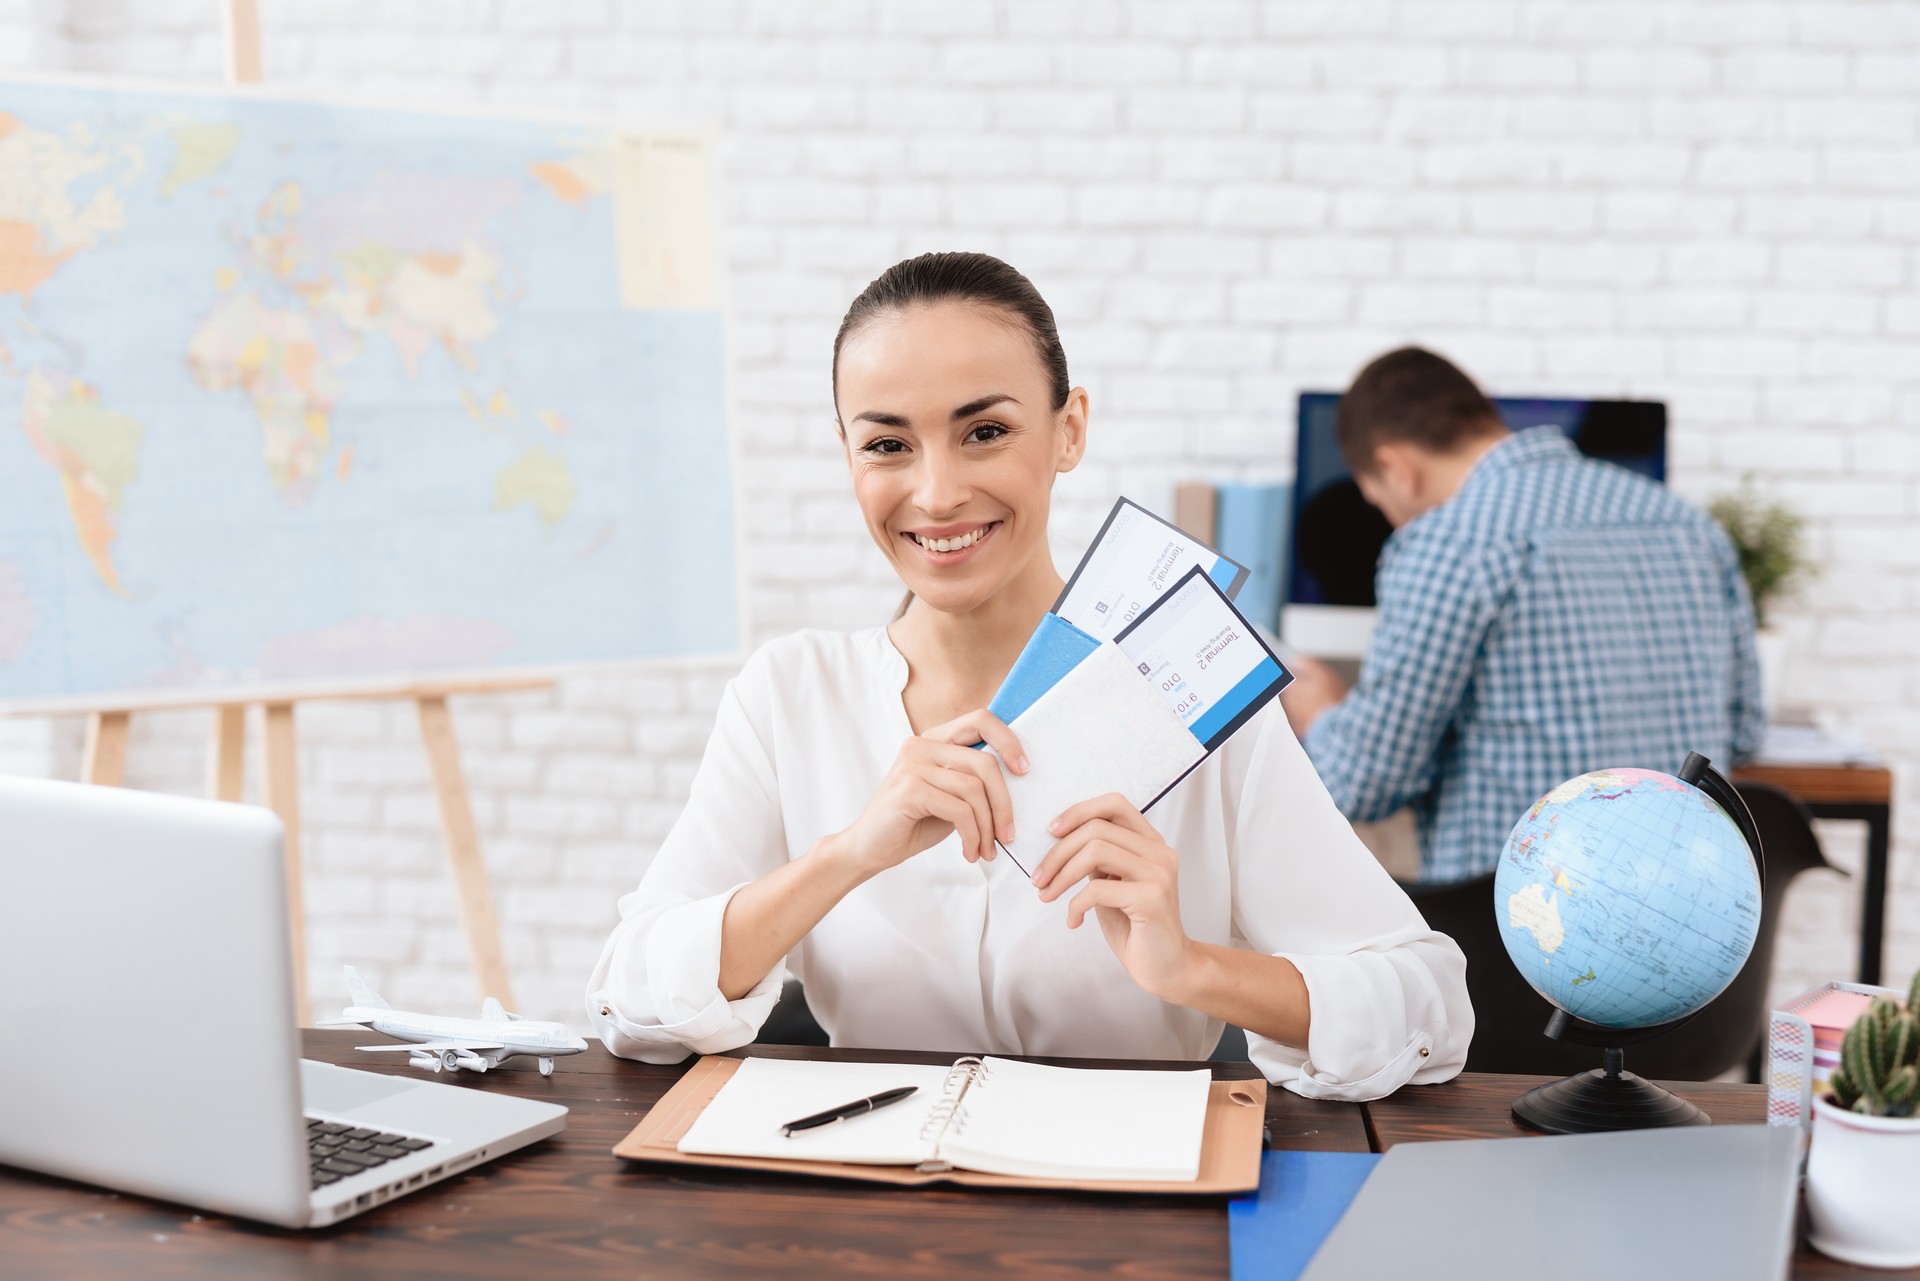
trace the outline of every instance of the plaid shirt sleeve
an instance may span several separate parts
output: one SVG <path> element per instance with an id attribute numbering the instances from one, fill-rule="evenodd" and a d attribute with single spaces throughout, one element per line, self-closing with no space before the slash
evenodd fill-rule
<path id="1" fill-rule="evenodd" d="M 1497 552 L 1483 547 L 1469 548 L 1413 530 L 1413 537 L 1390 544 L 1377 571 L 1378 622 L 1355 689 L 1313 724 L 1303 743 L 1339 809 L 1352 821 L 1380 820 L 1430 791 L 1435 784 L 1440 745 L 1460 711 L 1478 667 L 1486 637 L 1497 616 L 1502 588 L 1497 585 Z"/>

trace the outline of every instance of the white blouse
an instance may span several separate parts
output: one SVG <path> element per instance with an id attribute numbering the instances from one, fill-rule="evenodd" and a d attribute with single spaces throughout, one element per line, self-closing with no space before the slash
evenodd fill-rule
<path id="1" fill-rule="evenodd" d="M 871 879 L 845 897 L 750 993 L 728 1002 L 717 987 L 724 911 L 732 894 L 856 820 L 912 731 L 902 700 L 909 667 L 882 627 L 849 634 L 803 631 L 761 647 L 726 690 L 686 807 L 635 891 L 620 899 L 621 918 L 596 964 L 587 995 L 591 1023 L 612 1054 L 663 1064 L 752 1042 L 792 972 L 834 1045 L 1077 1057 L 1205 1059 L 1223 1032 L 1218 1019 L 1150 996 L 1129 977 L 1092 918 L 1070 931 L 1066 894 L 1047 904 L 1006 856 L 969 865 L 953 836 Z M 1427 924 L 1340 815 L 1276 704 L 1268 706 L 1146 815 L 1178 856 L 1181 921 L 1190 938 L 1287 957 L 1302 973 L 1310 996 L 1310 1031 L 1305 1051 L 1249 1034 L 1250 1056 L 1268 1078 L 1308 1097 L 1365 1101 L 1409 1083 L 1447 1080 L 1461 1069 L 1473 1027 L 1461 950 Z M 1021 827 L 1054 817 L 1015 815 Z"/>

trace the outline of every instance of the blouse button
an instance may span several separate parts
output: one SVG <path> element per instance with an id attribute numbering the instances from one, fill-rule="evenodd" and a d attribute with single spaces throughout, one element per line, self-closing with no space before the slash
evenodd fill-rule
<path id="1" fill-rule="evenodd" d="M 599 1009 L 599 1013 L 603 1016 L 611 1016 L 612 1010 L 611 1012 L 610 1006 L 603 1004 Z M 1426 1053 L 1423 1049 L 1422 1054 Z"/>
<path id="2" fill-rule="evenodd" d="M 1430 1054 L 1430 1047 L 1422 1047 L 1419 1051 L 1419 1055 L 1422 1057 L 1428 1057 Z M 606 1012 L 603 1006 L 603 1013 Z"/>

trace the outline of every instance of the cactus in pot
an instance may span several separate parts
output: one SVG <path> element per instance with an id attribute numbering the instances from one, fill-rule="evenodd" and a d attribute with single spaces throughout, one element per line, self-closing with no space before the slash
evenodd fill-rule
<path id="1" fill-rule="evenodd" d="M 1877 997 L 1849 1028 L 1843 1040 L 1840 1065 L 1831 1074 L 1829 1083 L 1835 1105 L 1866 1115 L 1909 1118 L 1920 1111 L 1920 1021 L 1913 1012 L 1920 1007 L 1920 975 L 1916 975 L 1916 991 L 1910 992 L 1906 1010 L 1890 998 Z"/>
<path id="2" fill-rule="evenodd" d="M 1810 1243 L 1825 1254 L 1865 1267 L 1920 1267 L 1920 1217 L 1911 1211 L 1912 1188 L 1920 1187 L 1920 974 L 1916 974 L 1904 1002 L 1878 996 L 1847 1030 L 1842 1043 L 1841 1060 L 1829 1078 L 1831 1097 L 1815 1099 L 1812 1140 L 1805 1181 Z"/>

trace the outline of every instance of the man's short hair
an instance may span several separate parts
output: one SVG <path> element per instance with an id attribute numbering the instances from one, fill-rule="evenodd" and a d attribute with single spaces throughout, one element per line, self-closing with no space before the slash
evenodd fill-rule
<path id="1" fill-rule="evenodd" d="M 1359 373 L 1337 406 L 1335 436 L 1344 459 L 1354 475 L 1370 474 L 1376 469 L 1374 454 L 1379 445 L 1394 442 L 1411 442 L 1435 453 L 1449 453 L 1461 445 L 1499 431 L 1502 424 L 1495 406 L 1464 372 L 1439 355 L 1417 347 L 1405 347 L 1376 358 Z"/>

